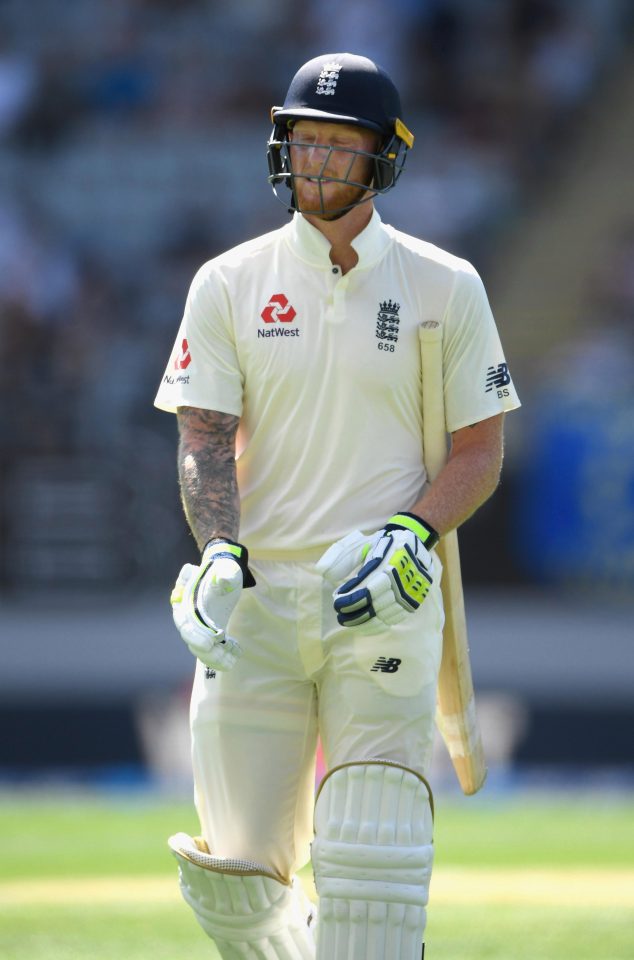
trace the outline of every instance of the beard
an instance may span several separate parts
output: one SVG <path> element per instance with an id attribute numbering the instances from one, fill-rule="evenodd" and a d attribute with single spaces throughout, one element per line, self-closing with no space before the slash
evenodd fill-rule
<path id="1" fill-rule="evenodd" d="M 321 180 L 310 180 L 303 176 L 297 176 L 292 178 L 292 186 L 296 208 L 300 213 L 310 215 L 326 221 L 333 221 L 339 219 L 360 203 L 373 198 L 375 194 L 372 190 L 370 184 L 339 182 L 332 182 L 327 179 Z"/>

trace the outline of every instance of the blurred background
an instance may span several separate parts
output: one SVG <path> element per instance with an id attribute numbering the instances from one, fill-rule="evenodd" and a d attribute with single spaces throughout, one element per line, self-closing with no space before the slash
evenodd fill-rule
<path id="1" fill-rule="evenodd" d="M 186 709 L 192 664 L 172 625 L 168 594 L 181 563 L 197 557 L 180 509 L 176 476 L 174 418 L 153 409 L 153 398 L 172 347 L 190 280 L 201 263 L 234 244 L 285 223 L 286 215 L 265 181 L 270 106 L 282 102 L 291 76 L 304 61 L 320 53 L 350 50 L 375 58 L 395 78 L 416 143 L 400 186 L 377 204 L 383 219 L 472 260 L 484 279 L 524 407 L 508 417 L 506 466 L 501 488 L 460 533 L 470 638 L 492 784 L 565 783 L 631 786 L 634 699 L 634 9 L 628 0 L 263 0 L 80 0 L 1 0 L 0 22 L 0 785 L 62 780 L 189 787 Z M 454 783 L 439 749 L 435 784 Z"/>

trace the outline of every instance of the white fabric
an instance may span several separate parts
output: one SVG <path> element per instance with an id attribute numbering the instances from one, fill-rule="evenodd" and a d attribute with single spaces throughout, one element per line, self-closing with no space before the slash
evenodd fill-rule
<path id="1" fill-rule="evenodd" d="M 311 563 L 257 561 L 251 565 L 258 585 L 244 591 L 227 627 L 244 652 L 234 668 L 210 679 L 199 665 L 192 694 L 191 719 L 196 806 L 203 836 L 216 855 L 256 860 L 269 866 L 278 875 L 291 876 L 309 860 L 313 828 L 315 753 L 319 731 L 327 768 L 366 756 L 382 756 L 427 775 L 433 747 L 437 676 L 441 657 L 443 616 L 438 577 L 420 610 L 397 626 L 372 632 L 365 623 L 352 630 L 337 625 L 330 588 Z"/>
<path id="2" fill-rule="evenodd" d="M 480 278 L 469 263 L 383 224 L 376 212 L 366 229 L 352 242 L 360 262 L 345 275 L 329 261 L 330 246 L 321 233 L 298 214 L 283 228 L 237 247 L 204 265 L 193 280 L 176 342 L 155 401 L 160 408 L 174 411 L 180 404 L 213 409 L 241 417 L 237 468 L 241 505 L 241 541 L 249 547 L 251 558 L 290 559 L 317 558 L 325 548 L 354 529 L 380 529 L 389 515 L 413 505 L 423 491 L 421 371 L 418 328 L 427 319 L 444 323 L 444 355 L 447 427 L 450 432 L 520 405 L 511 382 L 506 383 L 502 348 Z"/>
<path id="3" fill-rule="evenodd" d="M 193 839 L 182 832 L 170 838 L 169 844 L 178 862 L 181 888 L 185 900 L 192 908 L 201 926 L 214 941 L 223 960 L 314 960 L 314 909 L 304 894 L 298 879 L 287 885 L 268 874 L 257 871 L 267 870 L 257 863 L 226 861 L 201 853 Z"/>
<path id="4" fill-rule="evenodd" d="M 317 960 L 420 960 L 433 858 L 431 793 L 427 784 L 419 775 L 399 765 L 370 760 L 347 765 L 333 770 L 322 783 L 315 807 L 315 838 L 312 848 L 313 867 L 320 906 L 317 936 Z"/>

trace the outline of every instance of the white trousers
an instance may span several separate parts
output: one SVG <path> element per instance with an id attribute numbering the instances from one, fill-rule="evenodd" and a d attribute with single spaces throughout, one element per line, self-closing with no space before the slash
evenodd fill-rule
<path id="1" fill-rule="evenodd" d="M 202 833 L 213 855 L 259 861 L 287 879 L 309 860 L 313 828 L 316 746 L 320 737 L 327 769 L 354 760 L 381 758 L 395 761 L 426 776 L 431 758 L 438 672 L 441 658 L 443 618 L 438 560 L 434 585 L 423 605 L 402 623 L 379 633 L 338 626 L 332 604 L 332 590 L 310 563 L 252 562 L 257 586 L 244 591 L 229 624 L 229 633 L 239 641 L 244 654 L 231 671 L 207 678 L 204 666 L 198 663 L 191 703 L 192 747 L 196 805 Z"/>

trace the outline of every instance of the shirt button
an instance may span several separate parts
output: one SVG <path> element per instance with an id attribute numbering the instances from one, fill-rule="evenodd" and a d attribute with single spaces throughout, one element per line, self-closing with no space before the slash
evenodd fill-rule
<path id="1" fill-rule="evenodd" d="M 339 272 L 339 268 L 338 266 L 334 266 L 332 269 L 332 273 L 334 274 L 338 274 Z"/>

